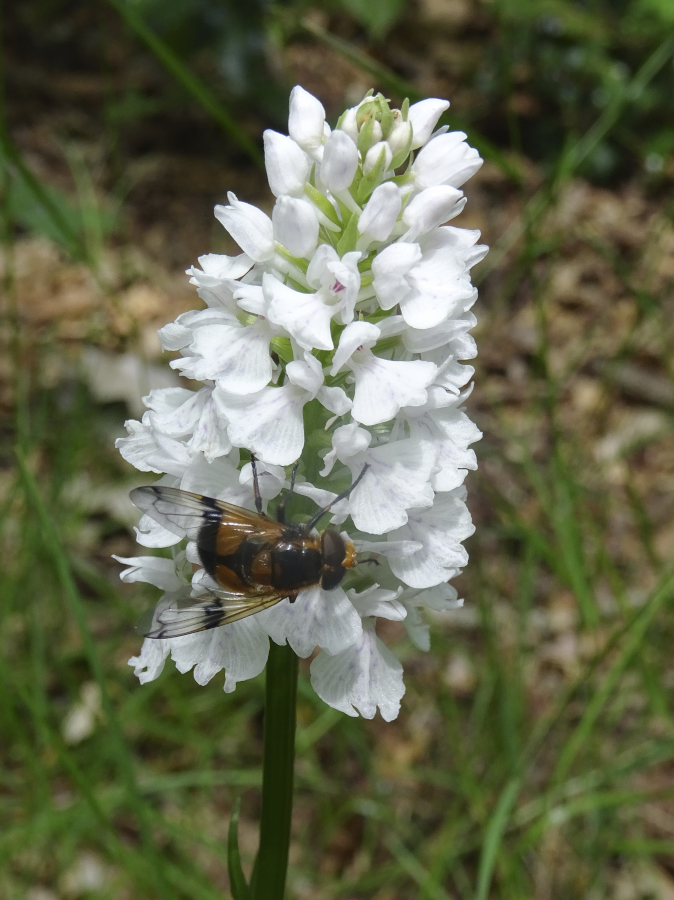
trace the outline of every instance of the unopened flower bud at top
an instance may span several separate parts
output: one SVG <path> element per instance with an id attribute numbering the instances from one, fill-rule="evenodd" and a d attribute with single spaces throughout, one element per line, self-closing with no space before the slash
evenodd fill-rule
<path id="1" fill-rule="evenodd" d="M 325 110 L 320 101 L 298 85 L 293 88 L 290 97 L 290 108 L 288 125 L 290 137 L 304 150 L 311 155 L 315 155 L 323 143 L 325 122 Z"/>
<path id="2" fill-rule="evenodd" d="M 430 138 L 441 114 L 448 109 L 450 105 L 448 101 L 434 98 L 429 98 L 414 104 L 408 110 L 408 120 L 412 125 L 413 133 L 412 149 L 416 149 L 425 145 Z"/>
<path id="3" fill-rule="evenodd" d="M 334 130 L 325 142 L 324 153 L 320 168 L 320 178 L 324 185 L 332 192 L 343 191 L 351 185 L 359 163 L 358 152 L 356 145 L 348 135 L 340 130 Z"/>
<path id="4" fill-rule="evenodd" d="M 266 171 L 271 191 L 277 198 L 284 195 L 301 196 L 309 173 L 309 162 L 304 152 L 293 139 L 268 129 L 263 134 Z"/>
<path id="5" fill-rule="evenodd" d="M 319 231 L 319 222 L 314 208 L 312 204 L 303 199 L 285 196 L 280 196 L 277 201 L 272 212 L 272 219 L 275 238 L 294 256 L 300 258 L 310 258 L 316 248 Z"/>
<path id="6" fill-rule="evenodd" d="M 365 157 L 363 164 L 363 170 L 364 174 L 368 174 L 378 163 L 382 152 L 384 156 L 384 163 L 382 169 L 382 173 L 387 171 L 390 166 L 393 154 L 387 141 L 379 141 L 370 147 Z"/>
<path id="7" fill-rule="evenodd" d="M 395 110 L 395 116 L 394 125 L 387 139 L 389 145 L 394 156 L 405 149 L 412 135 L 412 123 L 409 121 L 404 121 L 399 111 Z"/>

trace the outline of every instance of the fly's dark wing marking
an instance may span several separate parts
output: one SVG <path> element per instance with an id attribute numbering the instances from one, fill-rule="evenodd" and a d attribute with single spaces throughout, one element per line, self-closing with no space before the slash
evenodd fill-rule
<path id="1" fill-rule="evenodd" d="M 136 506 L 174 534 L 196 541 L 203 526 L 207 523 L 215 523 L 226 526 L 243 536 L 253 534 L 269 539 L 276 539 L 284 533 L 284 526 L 268 518 L 240 507 L 215 499 L 173 488 L 158 486 L 146 486 L 134 489 L 130 493 L 131 500 Z"/>
<path id="2" fill-rule="evenodd" d="M 226 592 L 209 589 L 203 596 L 180 598 L 173 598 L 167 603 L 160 603 L 153 613 L 139 623 L 138 629 L 145 637 L 153 639 L 167 639 L 215 628 L 248 617 L 272 606 L 283 600 L 286 594 L 270 593 L 250 596 L 232 595 Z"/>

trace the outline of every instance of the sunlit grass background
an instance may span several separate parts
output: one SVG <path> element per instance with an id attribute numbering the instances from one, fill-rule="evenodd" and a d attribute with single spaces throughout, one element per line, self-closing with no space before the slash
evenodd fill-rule
<path id="1" fill-rule="evenodd" d="M 465 129 L 487 162 L 467 187 L 469 205 L 456 224 L 480 228 L 493 251 L 475 271 L 480 285 L 477 374 L 469 411 L 485 434 L 467 487 L 478 532 L 469 540 L 470 565 L 457 582 L 467 606 L 433 621 L 431 654 L 418 653 L 395 623 L 382 623 L 381 634 L 405 663 L 407 691 L 397 722 L 352 720 L 324 706 L 309 687 L 306 663 L 300 675 L 297 785 L 288 897 L 322 900 L 672 899 L 674 895 L 674 622 L 672 617 L 674 548 L 674 5 L 668 0 L 326 0 L 322 3 L 221 0 L 26 0 L 4 4 L 0 149 L 2 256 L 0 527 L 0 899 L 100 898 L 115 900 L 207 900 L 228 896 L 225 845 L 231 804 L 242 795 L 241 842 L 246 867 L 253 861 L 259 805 L 263 679 L 224 695 L 220 675 L 203 689 L 169 665 L 158 681 L 140 688 L 126 662 L 140 647 L 132 625 L 156 591 L 122 586 L 111 553 L 134 555 L 128 489 L 145 479 L 123 462 L 112 446 L 149 387 L 173 383 L 155 329 L 199 301 L 182 273 L 201 253 L 235 250 L 211 213 L 228 189 L 268 209 L 271 199 L 259 161 L 263 127 L 285 129 L 288 89 L 298 82 L 321 98 L 332 121 L 371 86 L 398 102 L 432 95 L 452 99 L 448 124 Z"/>

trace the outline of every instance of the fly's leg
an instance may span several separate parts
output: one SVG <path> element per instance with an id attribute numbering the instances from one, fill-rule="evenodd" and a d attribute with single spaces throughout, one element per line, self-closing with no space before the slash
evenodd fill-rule
<path id="1" fill-rule="evenodd" d="M 365 464 L 359 475 L 350 487 L 334 498 L 327 506 L 322 509 L 307 523 L 306 527 L 308 530 L 312 529 L 323 516 L 336 504 L 343 499 L 347 498 L 360 482 L 366 472 L 370 468 L 369 464 Z"/>
<path id="2" fill-rule="evenodd" d="M 262 499 L 260 493 L 255 454 L 251 453 L 251 464 L 253 476 L 254 493 L 256 510 L 260 516 L 264 516 L 262 504 Z"/>
<path id="3" fill-rule="evenodd" d="M 277 521 L 282 524 L 286 523 L 285 515 L 286 505 L 290 497 L 294 491 L 296 477 L 299 465 L 299 460 L 297 460 L 293 466 L 291 473 L 290 488 L 278 505 L 276 514 L 277 516 Z"/>

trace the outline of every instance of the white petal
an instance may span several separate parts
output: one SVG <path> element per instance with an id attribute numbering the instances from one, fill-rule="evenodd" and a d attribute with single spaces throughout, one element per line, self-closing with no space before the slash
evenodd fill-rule
<path id="1" fill-rule="evenodd" d="M 411 292 L 400 300 L 401 311 L 408 325 L 421 330 L 432 328 L 444 322 L 458 310 L 462 313 L 476 295 L 476 290 L 470 283 L 467 260 L 473 249 L 469 241 L 474 242 L 478 233 L 445 226 L 421 237 L 419 242 L 422 252 L 422 258 L 419 264 L 407 274 L 406 279 L 411 288 Z"/>
<path id="2" fill-rule="evenodd" d="M 209 391 L 209 397 L 205 404 L 199 419 L 194 428 L 192 436 L 187 445 L 193 454 L 203 453 L 209 463 L 215 459 L 226 455 L 231 451 L 232 445 L 227 432 L 227 420 L 219 414 L 212 395 L 212 389 L 204 389 Z"/>
<path id="3" fill-rule="evenodd" d="M 205 685 L 224 668 L 225 672 L 224 690 L 229 693 L 235 689 L 237 682 L 255 677 L 265 668 L 269 650 L 269 639 L 255 615 L 230 624 L 194 635 L 171 639 L 171 654 L 179 671 L 184 673 L 194 667 L 194 677 L 198 684 Z"/>
<path id="4" fill-rule="evenodd" d="M 321 147 L 323 139 L 325 119 L 325 111 L 320 101 L 297 84 L 293 89 L 290 96 L 290 108 L 288 124 L 289 136 L 306 152 L 313 154 Z"/>
<path id="5" fill-rule="evenodd" d="M 329 290 L 337 299 L 341 313 L 341 320 L 343 324 L 348 324 L 353 320 L 355 304 L 357 300 L 360 286 L 360 273 L 357 266 L 362 254 L 358 251 L 351 251 L 343 256 L 341 260 L 329 261 L 326 268 L 333 277 L 327 283 Z"/>
<path id="6" fill-rule="evenodd" d="M 246 274 L 252 267 L 254 261 L 244 253 L 234 257 L 218 254 L 208 254 L 200 256 L 198 260 L 202 273 L 193 266 L 185 272 L 192 276 L 191 283 L 200 284 L 199 278 L 202 274 L 218 280 L 237 279 Z"/>
<path id="7" fill-rule="evenodd" d="M 285 469 L 281 466 L 274 465 L 258 460 L 256 466 L 260 494 L 264 501 L 277 496 L 286 485 Z M 251 501 L 254 499 L 254 477 L 251 463 L 247 463 L 242 468 L 239 474 L 240 485 L 248 489 Z"/>
<path id="8" fill-rule="evenodd" d="M 461 487 L 453 491 L 436 495 L 433 506 L 426 510 L 410 510 L 407 524 L 388 534 L 391 540 L 411 539 L 421 541 L 425 547 L 417 553 L 403 558 L 389 557 L 389 563 L 395 575 L 410 586 L 420 588 L 431 587 L 451 579 L 468 560 L 467 554 L 460 542 L 472 534 L 475 530 L 463 499 L 465 492 Z"/>
<path id="9" fill-rule="evenodd" d="M 399 527 L 408 520 L 407 510 L 413 507 L 425 507 L 433 504 L 433 493 L 430 483 L 430 475 L 436 458 L 433 449 L 413 439 L 403 439 L 368 450 L 364 456 L 370 467 L 361 481 L 349 497 L 348 506 L 350 514 L 357 529 L 372 534 L 383 534 Z M 355 462 L 348 462 L 354 476 L 361 469 L 360 458 Z M 397 539 L 423 541 L 418 536 L 405 533 Z"/>
<path id="10" fill-rule="evenodd" d="M 330 262 L 339 262 L 339 257 L 335 249 L 328 244 L 320 244 L 317 248 L 309 264 L 306 275 L 308 284 L 317 289 L 328 285 L 332 278 L 328 265 Z"/>
<path id="11" fill-rule="evenodd" d="M 358 106 L 350 108 L 346 111 L 342 118 L 342 122 L 340 129 L 350 136 L 353 142 L 357 144 L 358 136 L 357 114 Z"/>
<path id="12" fill-rule="evenodd" d="M 423 548 L 423 546 L 420 542 L 414 541 L 380 541 L 354 540 L 354 545 L 358 554 L 362 553 L 373 552 L 383 556 L 400 555 L 405 556 L 410 555 Z"/>
<path id="13" fill-rule="evenodd" d="M 263 262 L 271 259 L 274 254 L 273 226 L 270 218 L 260 210 L 249 204 L 239 201 L 234 194 L 230 192 L 228 198 L 230 202 L 229 206 L 216 205 L 215 210 L 216 217 L 248 256 L 257 262 Z"/>
<path id="14" fill-rule="evenodd" d="M 157 557 L 144 557 L 126 558 L 113 555 L 111 556 L 119 562 L 130 566 L 120 573 L 120 579 L 126 583 L 143 582 L 151 584 L 165 591 L 177 591 L 183 583 L 177 574 L 174 560 Z"/>
<path id="15" fill-rule="evenodd" d="M 265 294 L 269 302 L 268 315 L 271 322 L 284 328 L 297 342 L 303 349 L 310 350 L 314 348 L 328 350 L 334 347 L 330 330 L 330 322 L 336 308 L 324 302 L 325 296 L 323 292 L 307 294 L 296 291 L 283 284 L 271 274 L 265 273 L 263 280 Z"/>
<path id="16" fill-rule="evenodd" d="M 323 383 L 323 372 L 320 362 L 310 353 L 305 352 L 303 360 L 295 360 L 287 364 L 286 369 L 286 373 L 288 378 L 291 383 L 306 390 L 314 397 Z"/>
<path id="17" fill-rule="evenodd" d="M 269 463 L 280 465 L 289 465 L 299 458 L 304 444 L 304 432 L 302 414 L 303 405 L 311 399 L 309 393 L 291 384 L 279 388 L 268 387 L 255 394 L 244 396 L 231 395 L 216 389 L 214 397 L 219 410 L 229 421 L 228 434 L 231 441 L 235 446 L 247 448 Z"/>
<path id="18" fill-rule="evenodd" d="M 412 289 L 404 277 L 423 259 L 419 244 L 415 243 L 397 242 L 379 252 L 372 261 L 373 286 L 380 306 L 387 311 L 399 303 Z"/>
<path id="19" fill-rule="evenodd" d="M 410 639 L 418 649 L 427 652 L 430 650 L 430 625 L 424 620 L 417 607 L 410 604 L 404 604 L 407 611 L 407 615 L 404 621 L 405 629 Z"/>
<path id="20" fill-rule="evenodd" d="M 362 637 L 355 644 L 336 656 L 321 652 L 311 664 L 311 682 L 316 692 L 327 704 L 351 716 L 357 716 L 356 709 L 367 719 L 373 718 L 378 706 L 385 721 L 391 721 L 397 717 L 405 690 L 402 678 L 402 666 L 393 654 L 376 636 L 372 620 L 365 620 Z"/>
<path id="21" fill-rule="evenodd" d="M 345 463 L 348 459 L 361 453 L 369 447 L 372 439 L 371 435 L 367 430 L 360 427 L 355 423 L 349 424 L 336 428 L 333 434 L 332 445 L 341 461 Z"/>
<path id="22" fill-rule="evenodd" d="M 461 191 L 446 185 L 442 185 L 428 188 L 415 196 L 406 207 L 402 217 L 409 230 L 402 240 L 413 241 L 420 235 L 428 232 L 453 218 L 461 212 L 465 205 L 466 199 Z"/>
<path id="23" fill-rule="evenodd" d="M 374 345 L 379 338 L 381 333 L 380 328 L 374 324 L 360 321 L 356 321 L 347 325 L 341 335 L 338 347 L 333 357 L 333 363 L 330 374 L 334 376 L 351 357 L 354 352 L 361 346 L 370 347 Z"/>
<path id="24" fill-rule="evenodd" d="M 272 220 L 276 239 L 294 256 L 300 258 L 310 258 L 316 249 L 319 230 L 319 223 L 315 209 L 312 204 L 305 200 L 281 195 L 277 201 L 272 212 Z"/>
<path id="25" fill-rule="evenodd" d="M 393 182 L 387 182 L 378 186 L 372 194 L 358 221 L 358 230 L 360 234 L 367 233 L 373 240 L 384 241 L 388 238 L 400 212 L 401 206 L 401 196 L 399 188 Z"/>
<path id="26" fill-rule="evenodd" d="M 343 415 L 350 410 L 352 406 L 352 402 L 343 389 L 337 386 L 330 387 L 322 386 L 317 392 L 316 397 L 321 404 L 327 409 L 338 416 Z"/>
<path id="27" fill-rule="evenodd" d="M 373 425 L 385 422 L 395 417 L 402 406 L 417 406 L 426 402 L 427 396 L 426 389 L 433 381 L 438 368 L 433 364 L 419 360 L 409 361 L 396 361 L 381 359 L 368 350 L 362 350 L 353 355 L 349 364 L 355 375 L 356 384 L 352 412 L 352 416 L 356 421 L 366 425 Z"/>
<path id="28" fill-rule="evenodd" d="M 136 534 L 136 541 L 143 546 L 150 548 L 163 548 L 175 545 L 183 539 L 174 533 L 165 528 L 147 514 L 141 517 L 138 526 L 134 526 L 134 530 Z"/>
<path id="29" fill-rule="evenodd" d="M 309 162 L 304 152 L 292 138 L 268 129 L 263 133 L 265 161 L 266 170 L 271 191 L 277 197 L 288 195 L 297 196 L 303 194 L 304 184 L 309 174 Z"/>
<path id="30" fill-rule="evenodd" d="M 429 98 L 411 105 L 408 112 L 408 121 L 412 122 L 413 134 L 412 149 L 416 149 L 426 144 L 434 130 L 438 120 L 444 111 L 449 108 L 449 101 L 435 98 Z"/>
<path id="31" fill-rule="evenodd" d="M 394 156 L 399 152 L 403 150 L 407 147 L 412 135 L 412 123 L 409 121 L 403 121 L 400 115 L 396 121 L 392 130 L 387 137 L 387 141 Z M 412 148 L 410 143 L 410 150 Z"/>
<path id="32" fill-rule="evenodd" d="M 379 141 L 371 146 L 367 152 L 363 164 L 363 173 L 367 174 L 372 171 L 379 162 L 380 158 L 383 153 L 383 165 L 382 172 L 386 172 L 391 164 L 392 156 L 392 152 L 389 144 L 385 141 Z"/>
<path id="33" fill-rule="evenodd" d="M 357 594 L 355 590 L 346 591 L 348 596 L 361 618 L 370 617 L 380 617 L 395 621 L 402 621 L 406 615 L 406 610 L 402 603 L 398 602 L 398 598 L 402 592 L 402 586 L 396 591 L 388 590 L 381 588 L 376 583 Z"/>
<path id="34" fill-rule="evenodd" d="M 221 457 L 210 463 L 203 457 L 196 458 L 181 481 L 180 486 L 182 490 L 225 501 L 246 508 L 254 509 L 252 489 L 242 485 L 240 481 L 241 474 L 236 466 L 238 452 L 233 454 L 231 458 Z"/>
<path id="35" fill-rule="evenodd" d="M 351 185 L 358 166 L 358 151 L 356 145 L 344 131 L 338 130 L 332 132 L 325 143 L 323 157 L 320 168 L 320 177 L 323 184 L 332 192 L 337 192 L 345 190 Z"/>
<path id="36" fill-rule="evenodd" d="M 434 328 L 418 329 L 408 327 L 402 335 L 405 346 L 409 351 L 416 353 L 427 352 L 445 346 L 458 337 L 466 338 L 465 332 L 477 325 L 477 320 L 473 313 L 467 312 L 457 318 L 452 318 L 447 320 Z M 454 358 L 464 359 L 473 358 L 473 356 L 459 356 Z M 473 338 L 468 338 L 472 343 L 474 347 Z"/>
<path id="37" fill-rule="evenodd" d="M 140 471 L 151 471 L 157 473 L 167 473 L 181 477 L 191 460 L 191 454 L 184 444 L 163 434 L 148 423 L 129 420 L 124 424 L 130 435 L 126 438 L 118 438 L 115 443 L 124 459 Z M 147 412 L 144 419 L 152 414 Z"/>
<path id="38" fill-rule="evenodd" d="M 261 390 L 272 379 L 272 362 L 269 352 L 269 345 L 272 335 L 267 322 L 263 320 L 258 321 L 246 327 L 238 323 L 230 325 L 213 325 L 196 328 L 190 350 L 195 355 L 171 361 L 171 367 L 179 370 L 184 375 L 201 381 L 214 380 L 224 390 L 238 394 L 248 394 Z"/>
<path id="39" fill-rule="evenodd" d="M 153 428 L 161 431 L 168 436 L 176 438 L 191 434 L 200 417 L 205 404 L 210 396 L 210 390 L 205 388 L 195 393 L 178 387 L 152 391 L 142 400 L 151 411 L 147 418 Z"/>
<path id="40" fill-rule="evenodd" d="M 127 664 L 134 667 L 134 673 L 142 685 L 158 678 L 163 669 L 170 650 L 170 644 L 168 640 L 145 639 L 139 656 L 130 658 Z"/>
<path id="41" fill-rule="evenodd" d="M 317 586 L 300 592 L 293 604 L 286 599 L 270 609 L 258 614 L 259 621 L 277 644 L 288 643 L 300 657 L 307 658 L 317 646 L 333 654 L 337 653 L 357 641 L 362 632 L 361 619 L 348 597 L 340 586 L 328 592 Z"/>
<path id="42" fill-rule="evenodd" d="M 412 167 L 412 172 L 415 177 L 415 184 L 420 189 L 443 184 L 458 188 L 480 168 L 482 161 L 477 151 L 465 143 L 466 134 L 459 132 L 450 132 L 434 138 L 419 152 Z"/>

